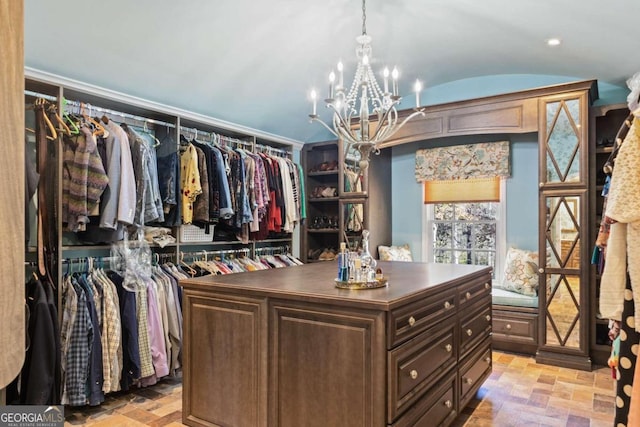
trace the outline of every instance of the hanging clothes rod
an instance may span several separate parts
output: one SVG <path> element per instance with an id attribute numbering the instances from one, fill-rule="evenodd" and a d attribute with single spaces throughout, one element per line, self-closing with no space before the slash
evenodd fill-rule
<path id="1" fill-rule="evenodd" d="M 38 98 L 42 98 L 52 102 L 57 102 L 57 97 L 50 95 L 40 93 L 28 90 L 24 90 L 24 95 Z"/>
<path id="2" fill-rule="evenodd" d="M 252 142 L 239 139 L 219 134 L 215 132 L 209 132 L 200 130 L 194 127 L 195 128 L 180 126 L 180 131 L 183 135 L 188 136 L 192 136 L 197 139 L 199 135 L 208 139 L 210 142 L 219 143 L 242 144 L 242 145 L 251 147 L 253 143 Z"/>
<path id="3" fill-rule="evenodd" d="M 219 250 L 206 251 L 186 252 L 181 252 L 181 258 L 192 258 L 190 259 L 206 256 L 227 255 L 236 254 L 234 255 L 240 254 L 247 255 L 251 252 L 249 248 L 243 248 L 239 249 Z"/>
<path id="4" fill-rule="evenodd" d="M 257 248 L 253 251 L 258 255 L 262 255 L 264 253 L 271 255 L 278 253 L 285 253 L 285 254 L 289 252 L 289 246 L 276 246 L 268 247 L 270 246 L 266 246 L 264 247 Z"/>
<path id="5" fill-rule="evenodd" d="M 110 109 L 92 105 L 90 104 L 77 101 L 64 99 L 63 104 L 67 107 L 71 107 L 71 112 L 79 113 L 82 108 L 89 110 L 90 116 L 94 110 L 108 115 L 120 117 L 124 119 L 129 119 L 144 123 L 168 127 L 171 128 L 176 128 L 175 124 L 166 122 L 159 120 L 143 117 L 128 113 L 117 111 Z"/>
<path id="6" fill-rule="evenodd" d="M 291 151 L 283 149 L 257 143 L 256 144 L 256 149 L 260 151 L 265 152 L 269 154 L 281 154 L 284 156 L 289 157 L 292 155 Z"/>

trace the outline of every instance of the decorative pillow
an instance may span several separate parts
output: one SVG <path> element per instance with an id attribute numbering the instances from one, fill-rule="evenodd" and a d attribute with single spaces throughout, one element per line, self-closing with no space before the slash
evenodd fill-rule
<path id="1" fill-rule="evenodd" d="M 525 295 L 532 296 L 537 296 L 539 278 L 537 273 L 538 267 L 538 253 L 514 248 L 509 248 L 506 257 L 503 283 L 496 286 L 503 289 Z"/>
<path id="2" fill-rule="evenodd" d="M 379 259 L 383 261 L 413 261 L 412 256 L 409 245 L 406 244 L 401 246 L 384 246 L 382 245 L 378 246 Z"/>

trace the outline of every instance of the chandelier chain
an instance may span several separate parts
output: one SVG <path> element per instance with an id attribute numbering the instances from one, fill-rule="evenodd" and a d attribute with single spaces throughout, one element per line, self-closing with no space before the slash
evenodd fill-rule
<path id="1" fill-rule="evenodd" d="M 366 29 L 366 9 L 365 4 L 366 0 L 363 0 L 362 3 L 362 35 L 366 35 L 367 34 Z"/>

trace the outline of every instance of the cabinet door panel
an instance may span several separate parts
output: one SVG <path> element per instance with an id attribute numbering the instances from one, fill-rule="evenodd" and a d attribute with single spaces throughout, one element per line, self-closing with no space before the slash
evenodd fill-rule
<path id="1" fill-rule="evenodd" d="M 271 365 L 270 424 L 282 427 L 315 426 L 367 426 L 384 424 L 385 369 L 384 332 L 383 314 L 379 313 L 342 312 L 325 309 L 321 312 L 302 305 L 274 304 L 271 309 L 272 328 L 270 332 L 272 344 Z"/>
<path id="2" fill-rule="evenodd" d="M 191 325 L 185 332 L 184 367 L 183 409 L 185 418 L 203 425 L 226 426 L 266 426 L 266 329 L 266 303 L 262 300 L 236 300 L 225 297 L 196 297 L 185 291 L 185 325 Z"/>

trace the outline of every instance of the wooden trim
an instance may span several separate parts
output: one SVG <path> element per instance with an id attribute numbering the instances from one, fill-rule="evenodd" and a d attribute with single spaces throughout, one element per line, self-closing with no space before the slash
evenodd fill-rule
<path id="1" fill-rule="evenodd" d="M 526 133 L 538 131 L 538 100 L 543 97 L 587 90 L 591 101 L 598 98 L 596 80 L 587 80 L 573 83 L 555 85 L 463 101 L 439 104 L 425 107 L 425 113 L 424 117 L 411 120 L 393 137 L 380 145 L 380 149 L 402 144 L 442 137 L 468 135 L 510 133 Z M 399 121 L 414 111 L 414 109 L 399 111 Z"/>

